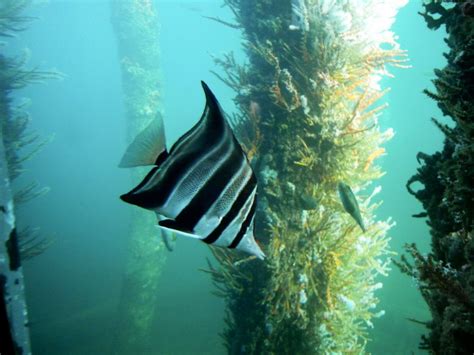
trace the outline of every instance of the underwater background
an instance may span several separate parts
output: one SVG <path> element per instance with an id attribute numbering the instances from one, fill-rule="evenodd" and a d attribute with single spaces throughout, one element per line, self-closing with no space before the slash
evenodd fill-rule
<path id="1" fill-rule="evenodd" d="M 28 8 L 25 14 L 37 18 L 5 48 L 13 55 L 27 49 L 31 56 L 28 65 L 45 69 L 56 69 L 63 74 L 63 78 L 29 86 L 13 94 L 19 100 L 24 97 L 32 101 L 29 110 L 33 118 L 31 127 L 44 137 L 55 136 L 35 158 L 28 161 L 20 181 L 36 181 L 51 188 L 48 193 L 18 208 L 18 222 L 40 227 L 42 235 L 51 236 L 55 240 L 44 253 L 24 263 L 24 270 L 33 354 L 109 354 L 115 327 L 123 273 L 127 256 L 127 237 L 131 208 L 117 198 L 131 187 L 129 171 L 116 167 L 127 144 L 121 73 L 116 40 L 111 23 L 110 3 L 106 1 L 70 0 L 52 0 Z M 445 66 L 442 52 L 446 50 L 443 30 L 430 31 L 418 13 L 422 8 L 421 1 L 412 1 L 398 12 L 393 31 L 398 35 L 401 48 L 408 51 L 410 69 L 391 68 L 394 77 L 381 83 L 392 88 L 385 98 L 389 105 L 380 118 L 382 128 L 393 127 L 396 134 L 384 147 L 388 153 L 377 161 L 386 173 L 380 181 L 382 191 L 377 197 L 384 201 L 376 213 L 379 219 L 393 218 L 397 225 L 389 231 L 391 249 L 402 254 L 404 243 L 416 242 L 422 252 L 428 250 L 430 236 L 424 219 L 415 219 L 410 216 L 421 211 L 421 205 L 406 190 L 405 185 L 418 166 L 415 156 L 420 151 L 430 153 L 442 147 L 443 135 L 428 118 L 440 115 L 435 103 L 421 92 L 431 85 L 433 69 Z M 232 21 L 232 12 L 217 1 L 156 1 L 160 31 L 159 40 L 162 102 L 167 140 L 171 144 L 200 118 L 204 102 L 199 82 L 204 79 L 216 94 L 227 113 L 235 110 L 232 90 L 210 72 L 217 69 L 211 57 L 231 50 L 243 59 L 240 32 L 203 17 L 210 16 Z M 167 254 L 159 284 L 153 329 L 153 354 L 225 354 L 226 350 L 219 335 L 224 327 L 225 302 L 212 294 L 213 286 L 209 276 L 198 269 L 207 267 L 206 258 L 212 258 L 207 245 L 179 237 L 175 250 Z M 397 354 L 422 353 L 418 346 L 424 327 L 407 319 L 429 320 L 431 315 L 414 282 L 393 266 L 389 276 L 380 278 L 383 288 L 377 292 L 385 316 L 375 320 L 367 350 L 374 354 Z"/>

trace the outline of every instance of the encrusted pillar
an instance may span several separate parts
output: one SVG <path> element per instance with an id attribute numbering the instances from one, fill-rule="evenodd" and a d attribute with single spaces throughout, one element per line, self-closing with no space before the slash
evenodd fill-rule
<path id="1" fill-rule="evenodd" d="M 430 29 L 436 30 L 444 26 L 447 34 L 446 41 L 449 49 L 445 55 L 447 62 L 444 68 L 434 70 L 435 76 L 433 82 L 435 90 L 424 90 L 428 97 L 436 102 L 443 115 L 450 119 L 450 124 L 445 124 L 434 118 L 433 122 L 445 135 L 443 150 L 432 154 L 419 152 L 416 157 L 420 165 L 416 174 L 407 182 L 408 191 L 422 203 L 424 211 L 414 216 L 420 218 L 427 218 L 431 236 L 431 251 L 426 255 L 419 252 L 415 244 L 409 244 L 406 249 L 414 261 L 408 260 L 404 255 L 398 264 L 402 270 L 415 280 L 431 311 L 432 320 L 419 322 L 426 325 L 428 334 L 422 338 L 420 347 L 434 354 L 474 354 L 474 259 L 474 81 L 474 3 L 470 1 L 449 2 L 435 1 L 425 1 L 422 15 Z M 420 183 L 423 187 L 416 190 L 413 183 Z"/>
<path id="2" fill-rule="evenodd" d="M 384 315 L 374 291 L 383 286 L 376 277 L 387 274 L 390 253 L 387 232 L 394 223 L 375 219 L 375 211 L 378 205 L 370 200 L 381 189 L 373 183 L 384 174 L 374 160 L 386 152 L 382 145 L 394 135 L 391 129 L 382 132 L 377 120 L 385 106 L 380 99 L 388 89 L 381 89 L 380 79 L 388 74 L 386 64 L 402 66 L 405 59 L 390 28 L 398 10 L 407 1 L 247 0 L 225 0 L 235 15 L 236 22 L 229 26 L 242 29 L 248 63 L 239 65 L 231 54 L 217 61 L 227 74 L 220 77 L 236 91 L 235 101 L 240 111 L 233 119 L 236 134 L 245 147 L 258 176 L 258 210 L 256 218 L 256 236 L 267 256 L 264 262 L 221 250 L 214 250 L 221 267 L 211 267 L 211 272 L 222 295 L 227 300 L 228 314 L 224 338 L 230 354 L 291 354 L 364 353 L 369 329 L 373 327 L 371 318 Z M 339 183 L 347 184 L 354 191 L 366 228 L 365 232 L 345 209 L 338 194 Z"/>
<path id="3" fill-rule="evenodd" d="M 122 72 L 124 96 L 129 142 L 153 119 L 160 119 L 160 86 L 158 24 L 156 9 L 150 0 L 140 0 L 116 1 L 111 2 L 113 28 L 117 37 L 119 59 Z M 129 246 L 118 316 L 118 323 L 113 346 L 113 354 L 130 354 L 149 353 L 152 337 L 151 329 L 155 313 L 158 292 L 159 280 L 166 255 L 156 228 L 156 219 L 152 213 L 130 206 L 132 215 L 129 233 Z M 138 183 L 144 176 L 144 169 L 133 169 L 132 174 L 133 183 Z"/>

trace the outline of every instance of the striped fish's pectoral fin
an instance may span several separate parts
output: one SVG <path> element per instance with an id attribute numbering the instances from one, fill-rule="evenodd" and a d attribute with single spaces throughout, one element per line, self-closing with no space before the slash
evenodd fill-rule
<path id="1" fill-rule="evenodd" d="M 202 239 L 200 237 L 193 233 L 195 232 L 184 226 L 174 220 L 170 219 L 165 219 L 158 222 L 158 225 L 162 228 L 166 230 L 170 230 L 170 231 L 185 235 L 186 236 L 198 239 Z"/>
<path id="2" fill-rule="evenodd" d="M 168 154 L 166 147 L 164 128 L 163 120 L 159 116 L 158 118 L 153 119 L 147 127 L 137 135 L 133 141 L 128 147 L 123 156 L 120 162 L 119 167 L 125 168 L 150 165 L 155 165 L 159 166 L 166 158 Z"/>

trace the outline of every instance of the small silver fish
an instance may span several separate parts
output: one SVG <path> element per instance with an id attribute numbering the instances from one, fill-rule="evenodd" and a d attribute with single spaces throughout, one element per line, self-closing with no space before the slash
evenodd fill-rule
<path id="1" fill-rule="evenodd" d="M 346 212 L 352 216 L 352 217 L 358 224 L 364 233 L 366 231 L 360 211 L 357 200 L 349 185 L 339 181 L 338 186 L 338 190 L 341 201 L 344 208 Z"/>

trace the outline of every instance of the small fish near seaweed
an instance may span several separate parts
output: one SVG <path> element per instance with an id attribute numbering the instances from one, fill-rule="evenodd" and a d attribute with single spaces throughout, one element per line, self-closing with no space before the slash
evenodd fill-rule
<path id="1" fill-rule="evenodd" d="M 176 141 L 168 153 L 166 146 L 163 123 L 161 119 L 155 119 L 135 139 L 126 150 L 119 167 L 131 167 L 149 165 L 155 165 L 141 182 L 129 192 L 120 196 L 123 201 L 153 211 L 157 214 L 159 227 L 189 237 L 199 239 L 207 244 L 241 250 L 264 259 L 264 254 L 254 239 L 254 219 L 256 208 L 256 196 L 257 184 L 256 177 L 243 150 L 234 135 L 215 96 L 204 82 L 201 82 L 206 98 L 205 109 L 198 123 Z"/>
<path id="2" fill-rule="evenodd" d="M 360 211 L 357 200 L 349 185 L 342 182 L 338 182 L 338 188 L 339 196 L 341 200 L 343 206 L 346 212 L 352 216 L 352 217 L 358 224 L 364 233 L 366 231 Z"/>

